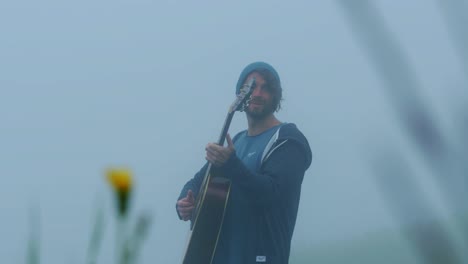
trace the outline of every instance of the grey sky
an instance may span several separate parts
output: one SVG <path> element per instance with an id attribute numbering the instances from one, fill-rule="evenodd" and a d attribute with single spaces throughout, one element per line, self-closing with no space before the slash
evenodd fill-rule
<path id="1" fill-rule="evenodd" d="M 113 259 L 113 225 L 111 197 L 102 172 L 109 165 L 127 165 L 134 171 L 136 182 L 133 215 L 147 209 L 154 214 L 154 224 L 143 251 L 141 263 L 177 263 L 183 254 L 188 228 L 188 224 L 177 220 L 174 205 L 181 187 L 204 163 L 204 145 L 217 139 L 229 105 L 234 99 L 234 87 L 242 67 L 253 61 L 265 60 L 278 69 L 284 89 L 283 110 L 277 114 L 281 121 L 295 122 L 308 138 L 314 154 L 313 162 L 304 180 L 300 211 L 293 243 L 292 255 L 301 250 L 315 248 L 341 241 L 352 241 L 377 232 L 394 232 L 396 226 L 377 189 L 368 163 L 370 151 L 377 145 L 392 144 L 407 153 L 412 153 L 379 78 L 353 34 L 339 6 L 333 1 L 236 1 L 231 3 L 133 0 L 129 1 L 90 1 L 70 2 L 46 0 L 42 1 L 8 1 L 0 4 L 0 171 L 3 189 L 0 193 L 0 258 L 12 263 L 23 263 L 29 231 L 28 215 L 30 207 L 40 206 L 42 263 L 83 263 L 94 211 L 97 204 L 105 206 L 108 219 L 105 243 L 100 259 L 105 264 Z M 404 49 L 424 88 L 424 94 L 449 136 L 454 136 L 454 113 L 460 109 L 466 99 L 467 81 L 450 39 L 436 1 L 379 1 L 378 5 L 387 23 Z M 439 213 L 450 220 L 433 181 L 422 173 L 418 178 Z M 246 126 L 243 113 L 237 113 L 231 126 L 232 135 Z"/>

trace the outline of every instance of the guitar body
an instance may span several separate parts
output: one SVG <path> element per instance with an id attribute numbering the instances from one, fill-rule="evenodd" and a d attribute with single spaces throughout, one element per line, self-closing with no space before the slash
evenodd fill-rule
<path id="1" fill-rule="evenodd" d="M 210 264 L 213 258 L 220 233 L 223 221 L 230 190 L 230 182 L 228 179 L 221 177 L 209 177 L 208 182 L 200 200 L 200 205 L 197 216 L 195 218 L 188 245 L 183 262 L 183 264 Z"/>

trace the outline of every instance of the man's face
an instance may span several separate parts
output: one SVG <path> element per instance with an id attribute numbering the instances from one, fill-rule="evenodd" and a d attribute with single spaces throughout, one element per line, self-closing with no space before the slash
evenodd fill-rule
<path id="1" fill-rule="evenodd" d="M 249 105 L 245 110 L 248 116 L 255 119 L 262 119 L 273 113 L 275 110 L 275 106 L 273 103 L 273 96 L 268 88 L 267 84 L 264 78 L 257 72 L 253 72 L 246 77 L 246 83 L 250 78 L 255 77 L 256 79 L 254 89 L 251 95 L 251 99 Z"/>

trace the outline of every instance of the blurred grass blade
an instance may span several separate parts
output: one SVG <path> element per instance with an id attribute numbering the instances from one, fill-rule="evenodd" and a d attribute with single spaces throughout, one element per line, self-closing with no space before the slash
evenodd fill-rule
<path id="1" fill-rule="evenodd" d="M 466 26 L 468 23 L 468 17 L 466 14 L 468 10 L 468 2 L 463 0 L 438 0 L 439 9 L 441 12 L 446 23 L 450 38 L 454 45 L 455 49 L 464 69 L 465 77 L 468 78 L 468 30 Z"/>
<path id="2" fill-rule="evenodd" d="M 460 158 L 452 144 L 448 141 L 443 128 L 435 117 L 428 101 L 424 99 L 424 95 L 421 91 L 423 87 L 418 79 L 407 55 L 386 23 L 375 2 L 369 1 L 356 1 L 336 0 L 342 8 L 357 39 L 363 47 L 364 51 L 382 79 L 386 91 L 401 122 L 402 127 L 415 148 L 432 171 L 442 195 L 451 214 L 459 214 L 468 211 L 468 205 L 466 201 L 468 197 L 468 190 L 466 173 L 463 169 L 466 158 Z M 468 244 L 468 224 L 458 220 L 458 225 L 465 238 L 465 243 Z"/>
<path id="3" fill-rule="evenodd" d="M 461 243 L 456 243 L 453 237 L 440 219 L 435 211 L 427 200 L 421 187 L 414 179 L 406 160 L 395 152 L 389 152 L 381 151 L 379 154 L 374 156 L 375 160 L 372 163 L 376 175 L 375 179 L 384 199 L 393 215 L 400 226 L 402 232 L 411 243 L 422 259 L 423 263 L 434 264 L 460 264 L 464 263 L 459 253 L 462 249 L 456 247 Z"/>
<path id="4" fill-rule="evenodd" d="M 27 252 L 26 263 L 29 264 L 39 264 L 40 262 L 40 222 L 39 209 L 30 208 L 30 235 L 28 243 Z"/>
<path id="5" fill-rule="evenodd" d="M 148 236 L 149 231 L 152 220 L 150 215 L 148 214 L 141 214 L 137 220 L 131 239 L 130 250 L 130 262 L 128 263 L 135 264 L 136 264 L 138 260 L 139 255 L 141 251 L 141 248 L 145 238 Z"/>
<path id="6" fill-rule="evenodd" d="M 141 249 L 143 243 L 148 234 L 151 222 L 151 218 L 149 214 L 141 214 L 138 218 L 134 228 L 124 242 L 122 250 L 121 260 L 120 264 L 134 264 L 138 263 L 138 259 Z"/>
<path id="7" fill-rule="evenodd" d="M 104 211 L 101 201 L 96 209 L 93 226 L 87 252 L 87 259 L 86 263 L 91 264 L 96 264 L 100 248 L 101 248 L 102 240 L 104 232 L 105 227 L 104 222 L 105 224 L 104 217 Z"/>

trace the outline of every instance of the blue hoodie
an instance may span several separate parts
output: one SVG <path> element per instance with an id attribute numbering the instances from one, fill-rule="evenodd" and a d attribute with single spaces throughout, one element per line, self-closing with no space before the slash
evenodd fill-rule
<path id="1" fill-rule="evenodd" d="M 230 199 L 226 211 L 226 215 L 221 232 L 213 264 L 226 264 L 271 263 L 284 264 L 288 263 L 290 251 L 290 245 L 296 221 L 303 178 L 312 161 L 312 154 L 307 140 L 294 124 L 288 123 L 280 126 L 263 150 L 261 163 L 257 171 L 252 171 L 241 161 L 237 155 L 232 155 L 225 165 L 219 169 L 223 175 L 231 180 L 233 186 L 239 186 L 231 189 L 230 196 L 243 197 L 248 200 L 248 204 L 243 203 L 241 209 L 238 203 Z M 198 191 L 207 166 L 204 166 L 193 178 L 186 183 L 178 199 L 185 197 L 188 190 Z M 248 219 L 250 225 L 244 226 L 245 222 L 237 223 L 235 219 L 242 213 L 242 219 Z M 234 143 L 247 132 L 243 131 L 237 134 L 233 139 Z M 242 241 L 231 240 L 234 233 L 236 237 L 241 237 Z"/>

